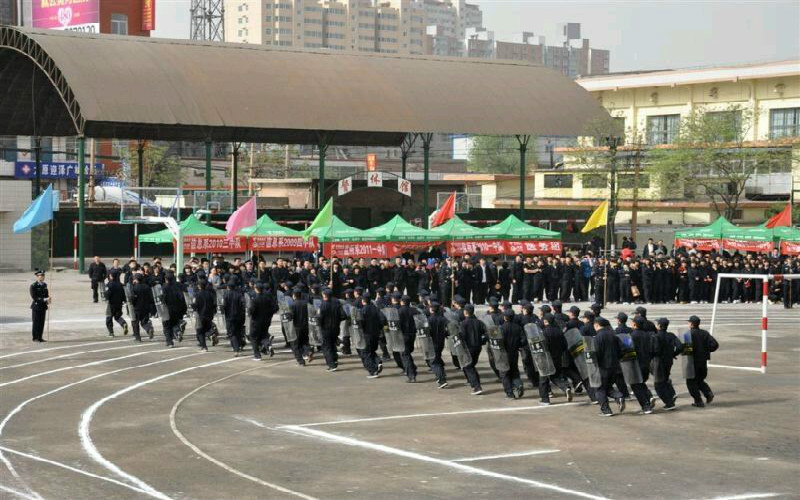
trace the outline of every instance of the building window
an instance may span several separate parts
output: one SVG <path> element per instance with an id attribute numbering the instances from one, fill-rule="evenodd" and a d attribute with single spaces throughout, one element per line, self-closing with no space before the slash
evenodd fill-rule
<path id="1" fill-rule="evenodd" d="M 572 188 L 573 182 L 573 174 L 548 174 L 544 176 L 544 188 Z"/>
<path id="2" fill-rule="evenodd" d="M 0 148 L 10 148 L 8 149 L 3 149 L 1 158 L 5 161 L 9 162 L 13 162 L 17 161 L 17 136 L 11 136 L 9 137 L 0 137 Z"/>
<path id="3" fill-rule="evenodd" d="M 721 111 L 717 112 L 709 112 L 705 113 L 705 117 L 712 130 L 716 129 L 714 140 L 718 142 L 727 142 L 737 140 L 741 134 L 741 111 Z"/>
<path id="4" fill-rule="evenodd" d="M 648 144 L 652 145 L 667 144 L 673 143 L 677 136 L 680 120 L 680 115 L 677 114 L 673 115 L 665 115 L 649 116 L 647 119 L 647 124 Z"/>
<path id="5" fill-rule="evenodd" d="M 618 177 L 619 189 L 634 189 L 635 185 L 636 174 L 619 174 Z M 648 174 L 639 174 L 639 178 L 638 187 L 641 189 L 648 189 L 650 186 L 650 179 Z"/>
<path id="6" fill-rule="evenodd" d="M 112 13 L 111 18 L 111 34 L 126 35 L 128 34 L 128 16 L 125 14 Z"/>
<path id="7" fill-rule="evenodd" d="M 603 174 L 582 174 L 582 185 L 584 189 L 602 189 L 607 187 L 607 175 Z"/>
<path id="8" fill-rule="evenodd" d="M 784 109 L 774 109 L 770 110 L 770 138 L 774 139 L 784 137 L 791 137 L 800 136 L 800 108 L 786 108 Z"/>

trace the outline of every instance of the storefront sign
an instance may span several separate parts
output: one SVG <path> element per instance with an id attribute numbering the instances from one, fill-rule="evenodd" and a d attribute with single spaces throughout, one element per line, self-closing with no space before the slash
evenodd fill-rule
<path id="1" fill-rule="evenodd" d="M 141 29 L 144 31 L 151 31 L 155 30 L 155 0 L 142 0 L 142 24 Z"/>
<path id="2" fill-rule="evenodd" d="M 62 30 L 78 31 L 90 33 L 99 33 L 99 0 L 32 0 L 32 27 L 37 28 L 44 28 Z"/>
<path id="3" fill-rule="evenodd" d="M 41 162 L 41 179 L 77 179 L 78 175 L 78 162 Z M 36 162 L 30 161 L 17 161 L 15 164 L 15 172 L 14 177 L 18 179 L 34 179 L 36 175 Z M 95 166 L 95 177 L 99 178 L 104 176 L 104 164 L 97 163 Z M 85 173 L 87 177 L 90 176 L 89 165 L 85 165 Z"/>

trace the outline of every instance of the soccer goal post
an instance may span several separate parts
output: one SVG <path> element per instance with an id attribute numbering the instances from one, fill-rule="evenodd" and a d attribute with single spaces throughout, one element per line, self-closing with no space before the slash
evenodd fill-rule
<path id="1" fill-rule="evenodd" d="M 717 278 L 713 302 L 711 323 L 709 331 L 713 336 L 720 289 L 720 283 L 723 278 L 762 280 L 762 307 L 761 330 L 761 348 L 760 367 L 761 373 L 766 373 L 767 365 L 767 343 L 768 321 L 769 283 L 770 280 L 781 279 L 785 280 L 800 279 L 800 274 L 753 274 L 731 273 L 718 273 Z"/>

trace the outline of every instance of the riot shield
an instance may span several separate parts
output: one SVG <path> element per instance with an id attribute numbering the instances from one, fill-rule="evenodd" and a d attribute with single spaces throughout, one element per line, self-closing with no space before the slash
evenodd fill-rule
<path id="1" fill-rule="evenodd" d="M 399 325 L 399 310 L 393 307 L 387 307 L 382 310 L 388 324 L 388 330 L 386 333 L 387 346 L 391 351 L 400 353 L 404 351 L 404 342 Z"/>
<path id="2" fill-rule="evenodd" d="M 247 338 L 251 338 L 250 337 L 252 330 L 252 320 L 250 314 L 251 305 L 252 301 L 252 296 L 247 290 L 244 294 L 245 302 L 246 319 L 245 324 L 245 334 Z"/>
<path id="3" fill-rule="evenodd" d="M 462 340 L 458 323 L 448 322 L 447 327 L 449 336 L 448 337 L 451 355 L 457 358 L 461 367 L 463 368 L 472 362 L 472 357 L 469 350 Z"/>
<path id="4" fill-rule="evenodd" d="M 694 348 L 692 340 L 691 331 L 687 330 L 679 333 L 678 337 L 684 348 L 681 356 L 684 379 L 695 379 L 694 358 Z"/>
<path id="5" fill-rule="evenodd" d="M 218 331 L 227 335 L 227 324 L 225 316 L 224 307 L 224 297 L 225 291 L 218 289 L 215 294 L 217 306 L 217 313 L 218 321 L 215 322 L 221 325 L 221 328 L 218 327 Z"/>
<path id="6" fill-rule="evenodd" d="M 435 359 L 435 349 L 432 338 L 430 336 L 428 321 L 424 313 L 419 311 L 414 315 L 414 319 L 416 330 L 416 342 L 423 354 L 425 359 L 429 361 Z"/>
<path id="7" fill-rule="evenodd" d="M 129 283 L 123 287 L 126 298 L 127 307 L 129 316 L 132 321 L 136 321 L 136 314 L 134 305 L 132 301 L 133 294 L 132 289 L 132 285 Z"/>
<path id="8" fill-rule="evenodd" d="M 621 342 L 621 349 L 622 355 L 620 361 L 621 368 L 626 383 L 629 385 L 639 384 L 643 382 L 643 378 L 641 373 L 633 340 L 630 334 L 625 333 L 617 335 Z"/>
<path id="9" fill-rule="evenodd" d="M 344 339 L 350 336 L 350 314 L 351 304 L 344 302 L 343 301 L 342 306 L 345 313 L 345 319 L 340 321 L 340 327 L 339 338 L 343 340 Z"/>
<path id="10" fill-rule="evenodd" d="M 100 297 L 103 302 L 107 302 L 107 283 L 101 283 L 99 287 L 99 289 Z"/>
<path id="11" fill-rule="evenodd" d="M 528 342 L 528 346 L 532 355 L 533 360 L 539 374 L 543 377 L 553 375 L 556 371 L 555 365 L 547 348 L 546 340 L 542 331 L 536 323 L 528 323 L 524 328 Z"/>
<path id="12" fill-rule="evenodd" d="M 294 326 L 292 313 L 291 312 L 291 299 L 286 298 L 285 295 L 279 292 L 278 299 L 279 312 L 281 325 L 287 342 L 295 342 L 297 339 L 297 334 Z"/>
<path id="13" fill-rule="evenodd" d="M 510 368 L 507 352 L 506 352 L 500 328 L 488 313 L 481 318 L 486 327 L 488 339 L 488 347 L 493 356 L 496 369 L 500 372 L 508 372 Z"/>
<path id="14" fill-rule="evenodd" d="M 567 342 L 569 352 L 582 379 L 586 379 L 589 378 L 589 372 L 584 354 L 585 348 L 584 340 L 580 332 L 577 328 L 573 328 L 566 331 L 564 335 Z"/>
<path id="15" fill-rule="evenodd" d="M 185 314 L 189 315 L 192 309 L 192 299 L 190 295 L 187 291 L 184 291 L 183 294 L 185 302 L 187 309 L 187 313 Z"/>
<path id="16" fill-rule="evenodd" d="M 362 318 L 362 314 L 361 309 L 353 306 L 350 310 L 351 320 L 349 328 L 350 328 L 351 344 L 355 349 L 360 350 L 366 349 L 366 340 L 364 336 L 361 324 Z"/>
<path id="17" fill-rule="evenodd" d="M 169 311 L 163 301 L 163 292 L 162 285 L 157 283 L 153 286 L 152 291 L 154 301 L 158 315 L 162 322 L 169 321 Z"/>
<path id="18" fill-rule="evenodd" d="M 589 382 L 591 387 L 597 388 L 601 386 L 602 380 L 599 368 L 596 361 L 595 337 L 586 336 L 583 337 L 585 349 L 584 351 L 586 364 L 589 374 Z"/>
<path id="19" fill-rule="evenodd" d="M 316 300 L 308 304 L 309 328 L 309 343 L 314 346 L 318 347 L 322 345 L 322 336 L 320 326 L 319 305 L 322 301 Z"/>

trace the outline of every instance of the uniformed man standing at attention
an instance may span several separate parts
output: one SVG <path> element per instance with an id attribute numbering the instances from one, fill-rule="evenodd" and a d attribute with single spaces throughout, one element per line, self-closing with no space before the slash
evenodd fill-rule
<path id="1" fill-rule="evenodd" d="M 47 285 L 44 281 L 45 277 L 44 271 L 37 270 L 35 273 L 36 280 L 30 285 L 30 293 L 32 300 L 31 308 L 32 310 L 32 340 L 35 342 L 46 342 L 43 338 L 43 333 L 46 314 L 50 300 Z"/>

